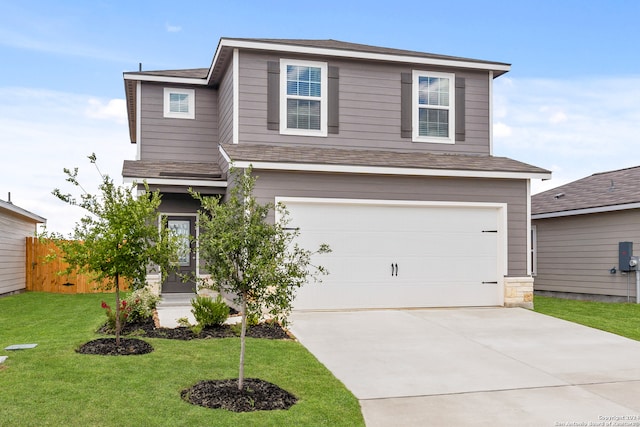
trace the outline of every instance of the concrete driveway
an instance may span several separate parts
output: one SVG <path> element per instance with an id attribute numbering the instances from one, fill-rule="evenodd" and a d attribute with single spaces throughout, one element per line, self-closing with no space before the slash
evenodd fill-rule
<path id="1" fill-rule="evenodd" d="M 525 309 L 485 308 L 390 310 L 342 312 L 294 312 L 291 317 L 291 332 L 359 399 L 367 426 L 472 426 L 522 426 L 617 425 L 640 426 L 640 342 L 539 314 Z"/>

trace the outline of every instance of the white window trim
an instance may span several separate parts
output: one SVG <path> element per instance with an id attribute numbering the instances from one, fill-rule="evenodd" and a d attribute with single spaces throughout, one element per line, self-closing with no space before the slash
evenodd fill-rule
<path id="1" fill-rule="evenodd" d="M 164 117 L 168 118 L 191 119 L 195 119 L 195 89 L 164 88 Z M 188 96 L 188 112 L 184 113 L 170 111 L 170 94 L 184 94 Z"/>
<path id="2" fill-rule="evenodd" d="M 412 141 L 417 142 L 425 142 L 451 144 L 455 144 L 455 74 L 451 73 L 434 72 L 418 70 L 413 70 L 412 81 L 412 126 L 413 130 Z M 440 77 L 449 79 L 449 128 L 448 137 L 428 137 L 419 135 L 419 114 L 418 112 L 420 107 L 419 102 L 419 85 L 418 83 L 419 77 Z"/>
<path id="3" fill-rule="evenodd" d="M 328 104 L 327 98 L 328 88 L 328 66 L 326 62 L 305 61 L 301 60 L 280 59 L 280 134 L 327 137 L 327 126 Z M 321 117 L 319 130 L 301 129 L 291 129 L 287 127 L 287 65 L 314 67 L 321 68 L 321 84 L 320 111 Z M 312 97 L 304 97 L 305 100 Z"/>

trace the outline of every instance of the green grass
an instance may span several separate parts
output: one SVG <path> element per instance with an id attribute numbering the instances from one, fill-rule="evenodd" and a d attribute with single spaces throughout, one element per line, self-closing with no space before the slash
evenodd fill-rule
<path id="1" fill-rule="evenodd" d="M 581 301 L 548 297 L 534 296 L 534 308 L 537 312 L 613 333 L 635 340 L 640 340 L 640 304 L 622 303 L 611 303 L 587 301 Z"/>
<path id="2" fill-rule="evenodd" d="M 357 399 L 322 365 L 297 342 L 247 339 L 246 376 L 259 378 L 273 383 L 297 396 L 299 401 L 289 410 L 237 413 L 194 406 L 181 400 L 180 391 L 204 379 L 238 378 L 239 338 L 186 341 L 147 339 L 156 349 L 151 354 L 134 356 L 99 356 L 78 354 L 74 350 L 87 341 L 100 337 L 94 332 L 106 319 L 100 304 L 101 300 L 111 301 L 114 295 L 65 295 L 41 293 L 27 293 L 0 299 L 0 355 L 10 356 L 0 367 L 0 426 L 143 426 L 200 426 L 205 425 L 228 426 L 248 425 L 253 426 L 355 426 L 364 424 Z M 10 352 L 2 350 L 10 344 L 37 343 L 37 348 Z"/>

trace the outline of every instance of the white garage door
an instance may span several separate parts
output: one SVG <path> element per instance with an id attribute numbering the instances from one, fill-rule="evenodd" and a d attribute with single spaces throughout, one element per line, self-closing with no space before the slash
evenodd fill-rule
<path id="1" fill-rule="evenodd" d="M 334 309 L 367 308 L 476 306 L 503 305 L 502 273 L 504 256 L 502 213 L 504 206 L 496 204 L 462 204 L 368 201 L 348 202 L 331 199 L 277 199 L 286 205 L 291 217 L 290 226 L 300 229 L 299 245 L 307 249 L 315 249 L 322 243 L 328 243 L 333 253 L 315 256 L 314 263 L 325 266 L 331 274 L 324 276 L 322 284 L 309 283 L 299 290 L 294 303 L 294 309 Z"/>

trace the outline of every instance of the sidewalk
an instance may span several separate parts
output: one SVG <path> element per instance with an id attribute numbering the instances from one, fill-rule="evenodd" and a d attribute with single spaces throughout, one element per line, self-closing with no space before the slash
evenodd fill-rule
<path id="1" fill-rule="evenodd" d="M 179 326 L 177 320 L 180 318 L 187 318 L 191 324 L 195 324 L 196 322 L 195 318 L 191 312 L 191 301 L 196 295 L 192 293 L 166 293 L 161 295 L 161 299 L 156 308 L 160 325 L 162 327 L 171 328 L 175 328 Z"/>

